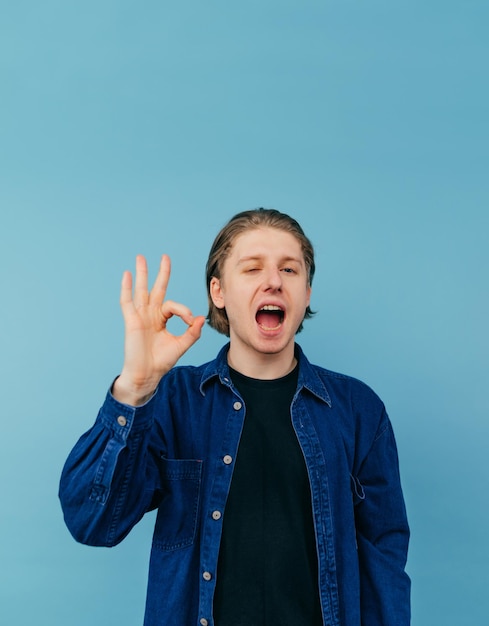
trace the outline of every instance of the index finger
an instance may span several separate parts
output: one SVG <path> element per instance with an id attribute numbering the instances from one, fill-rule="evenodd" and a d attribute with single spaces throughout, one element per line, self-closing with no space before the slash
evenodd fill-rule
<path id="1" fill-rule="evenodd" d="M 164 253 L 161 258 L 159 270 L 149 297 L 150 304 L 159 306 L 164 302 L 171 271 L 171 262 L 169 256 Z"/>
<path id="2" fill-rule="evenodd" d="M 128 271 L 124 271 L 121 283 L 120 299 L 120 303 L 122 307 L 133 304 L 132 289 L 132 274 Z"/>

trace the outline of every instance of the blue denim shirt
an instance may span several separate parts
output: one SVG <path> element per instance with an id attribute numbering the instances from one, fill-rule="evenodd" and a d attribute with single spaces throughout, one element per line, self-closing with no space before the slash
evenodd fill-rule
<path id="1" fill-rule="evenodd" d="M 119 403 L 109 393 L 93 427 L 77 442 L 64 467 L 59 491 L 66 524 L 76 540 L 90 545 L 112 546 L 121 541 L 148 510 L 158 508 L 151 554 L 145 621 L 145 626 L 212 626 L 212 610 L 223 517 L 246 408 L 233 385 L 228 371 L 226 345 L 214 361 L 199 367 L 176 367 L 163 378 L 153 398 L 142 407 L 135 408 Z M 319 589 L 325 626 L 407 626 L 410 622 L 410 581 L 405 571 L 409 533 L 399 475 L 397 452 L 392 427 L 380 398 L 368 387 L 358 380 L 311 365 L 297 345 L 299 372 L 297 389 L 291 407 L 292 422 L 305 458 L 310 483 L 318 559 Z"/>

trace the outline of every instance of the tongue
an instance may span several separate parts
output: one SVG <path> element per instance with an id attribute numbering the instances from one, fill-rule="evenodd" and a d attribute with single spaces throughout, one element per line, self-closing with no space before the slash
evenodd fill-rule
<path id="1" fill-rule="evenodd" d="M 271 311 L 259 311 L 256 316 L 257 323 L 262 327 L 271 328 L 275 328 L 280 325 L 281 319 L 281 315 L 279 312 Z"/>

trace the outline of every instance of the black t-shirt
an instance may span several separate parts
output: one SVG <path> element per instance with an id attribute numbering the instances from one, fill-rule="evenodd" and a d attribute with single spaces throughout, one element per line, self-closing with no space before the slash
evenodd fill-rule
<path id="1" fill-rule="evenodd" d="M 297 385 L 298 367 L 288 375 L 273 381 L 251 379 L 231 369 L 232 380 L 246 404 L 246 415 L 224 517 L 214 602 L 214 614 L 216 626 L 311 626 L 322 625 L 318 586 L 317 555 L 313 522 L 309 480 L 303 455 L 291 422 L 290 407 Z"/>

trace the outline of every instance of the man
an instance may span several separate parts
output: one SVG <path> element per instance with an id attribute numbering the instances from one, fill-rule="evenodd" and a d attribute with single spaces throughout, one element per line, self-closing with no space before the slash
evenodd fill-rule
<path id="1" fill-rule="evenodd" d="M 199 339 L 205 318 L 193 316 L 187 306 L 164 300 L 170 273 L 170 260 L 164 255 L 153 288 L 149 293 L 145 258 L 137 257 L 134 294 L 130 272 L 122 276 L 121 305 L 125 323 L 125 362 L 91 430 L 80 439 L 67 460 L 61 480 L 60 495 L 67 525 L 76 539 L 87 544 L 110 546 L 119 543 L 148 510 L 158 508 L 151 555 L 145 625 L 206 626 L 307 626 L 408 626 L 410 581 L 404 571 L 409 533 L 399 477 L 396 447 L 391 425 L 381 401 L 364 383 L 310 364 L 294 340 L 305 318 L 310 317 L 311 284 L 315 269 L 313 247 L 297 222 L 279 211 L 260 209 L 237 214 L 217 235 L 207 262 L 208 324 L 231 339 L 214 361 L 198 367 L 176 366 L 179 358 Z M 181 336 L 172 336 L 165 326 L 174 314 L 189 326 Z"/>

